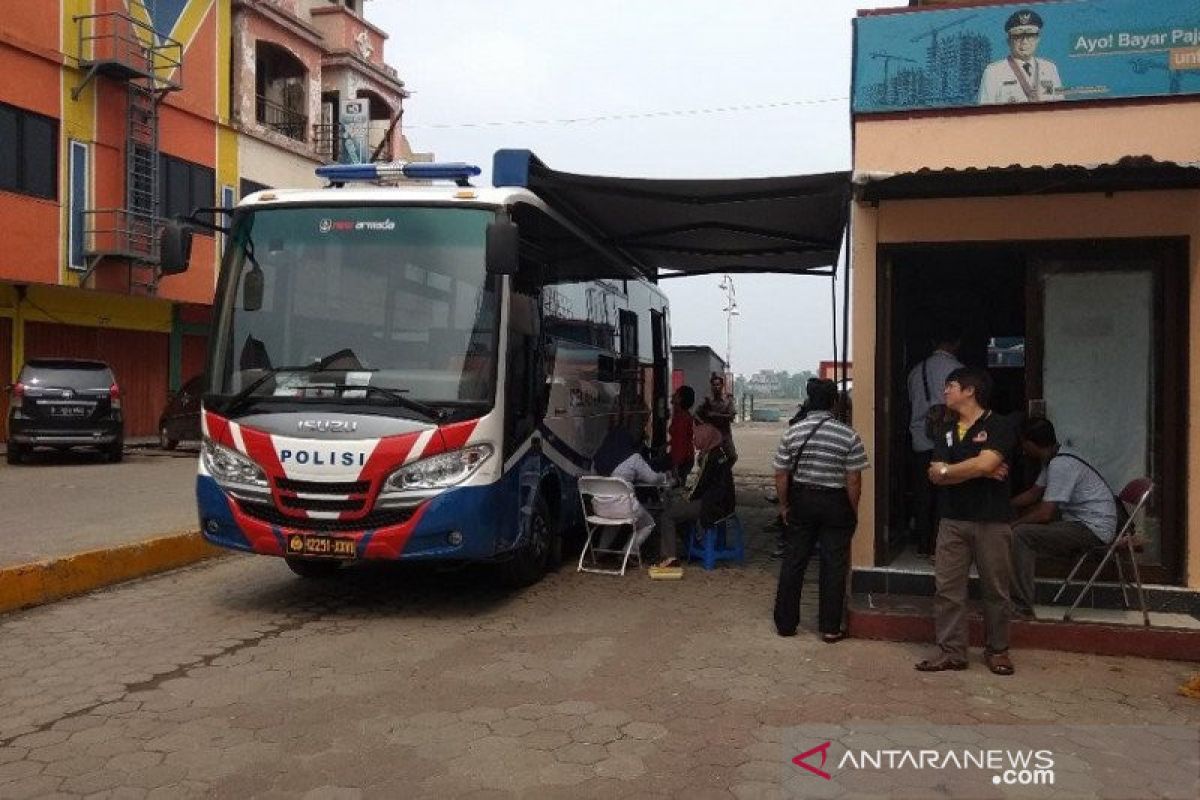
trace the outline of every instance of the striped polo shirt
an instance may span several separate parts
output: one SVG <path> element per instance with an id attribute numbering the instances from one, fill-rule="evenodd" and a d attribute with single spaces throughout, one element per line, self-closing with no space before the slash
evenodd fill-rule
<path id="1" fill-rule="evenodd" d="M 819 423 L 824 422 L 804 447 L 794 478 L 796 483 L 813 484 L 833 488 L 845 488 L 847 471 L 861 471 L 870 466 L 860 437 L 851 427 L 833 418 L 829 411 L 814 411 L 786 431 L 782 438 L 773 463 L 775 471 L 788 471 L 801 445 Z"/>

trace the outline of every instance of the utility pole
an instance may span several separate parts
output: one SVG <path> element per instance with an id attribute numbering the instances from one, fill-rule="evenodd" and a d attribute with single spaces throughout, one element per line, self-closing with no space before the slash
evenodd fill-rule
<path id="1" fill-rule="evenodd" d="M 741 314 L 737 308 L 734 283 L 731 275 L 725 273 L 718 288 L 725 292 L 726 298 L 726 304 L 723 310 L 727 319 L 727 329 L 726 370 L 730 377 L 731 384 L 729 388 L 732 394 L 733 385 L 732 356 L 732 333 L 733 317 Z"/>

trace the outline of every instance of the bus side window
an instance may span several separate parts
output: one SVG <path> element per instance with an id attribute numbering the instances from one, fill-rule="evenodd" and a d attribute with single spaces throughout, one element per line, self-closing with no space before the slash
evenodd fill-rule
<path id="1" fill-rule="evenodd" d="M 538 420 L 538 375 L 540 327 L 538 323 L 539 301 L 535 294 L 516 291 L 515 285 L 511 295 L 505 400 L 505 453 L 506 457 L 535 431 Z"/>

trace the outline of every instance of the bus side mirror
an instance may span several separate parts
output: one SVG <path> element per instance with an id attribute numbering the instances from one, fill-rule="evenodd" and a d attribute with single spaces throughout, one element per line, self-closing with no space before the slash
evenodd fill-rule
<path id="1" fill-rule="evenodd" d="M 519 232 L 518 227 L 506 213 L 499 213 L 489 224 L 486 231 L 486 269 L 488 273 L 498 275 L 513 275 L 518 272 Z"/>
<path id="2" fill-rule="evenodd" d="M 176 275 L 187 271 L 189 263 L 192 240 L 192 231 L 176 221 L 169 221 L 164 224 L 159 236 L 159 269 L 162 275 Z"/>

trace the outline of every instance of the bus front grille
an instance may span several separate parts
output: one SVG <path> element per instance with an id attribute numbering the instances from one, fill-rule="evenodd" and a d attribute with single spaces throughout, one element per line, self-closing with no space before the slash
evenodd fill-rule
<path id="1" fill-rule="evenodd" d="M 369 530 L 402 524 L 412 518 L 415 508 L 375 510 L 360 518 L 351 520 L 300 518 L 288 516 L 272 505 L 242 501 L 238 503 L 246 514 L 259 521 L 285 528 L 301 530 L 344 532 Z"/>

